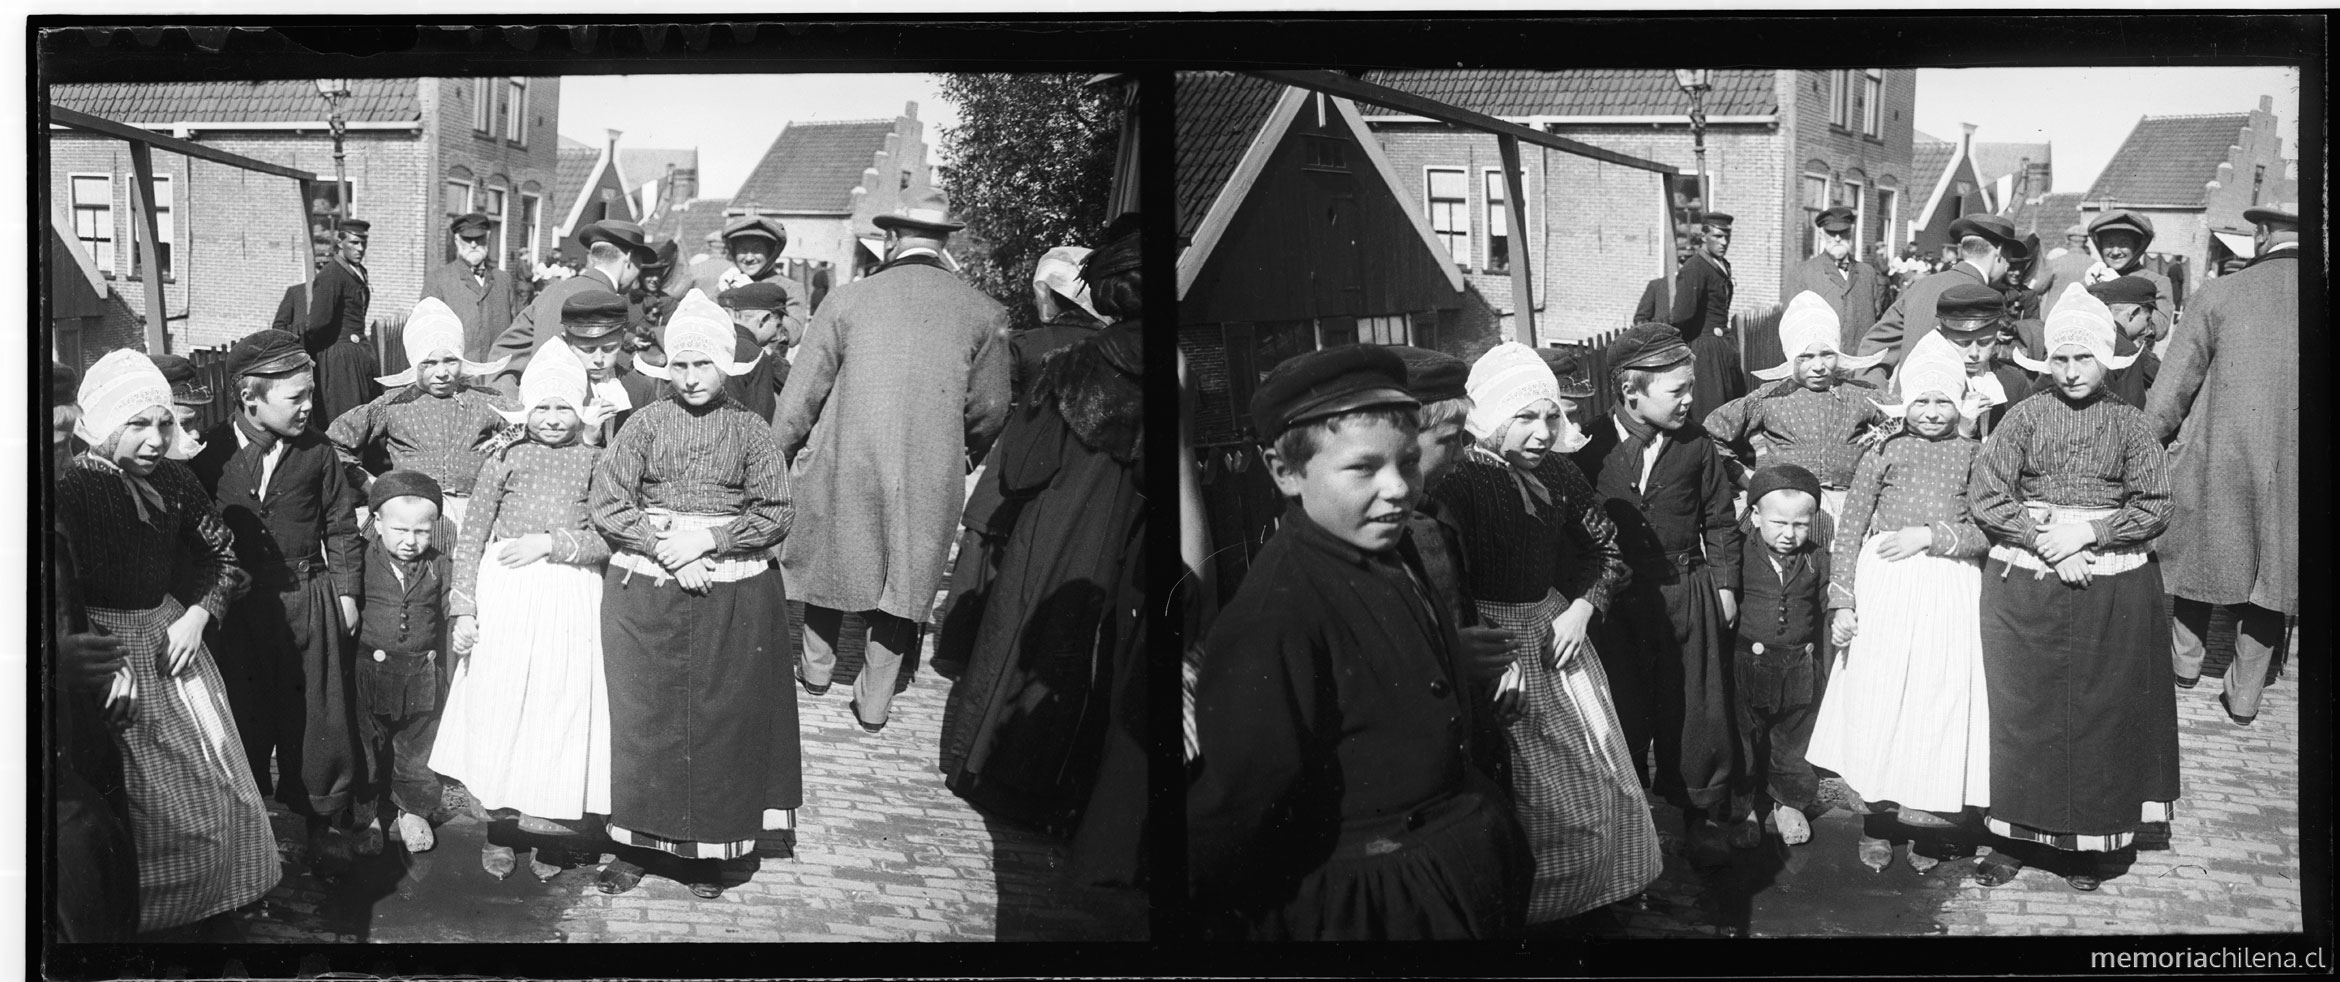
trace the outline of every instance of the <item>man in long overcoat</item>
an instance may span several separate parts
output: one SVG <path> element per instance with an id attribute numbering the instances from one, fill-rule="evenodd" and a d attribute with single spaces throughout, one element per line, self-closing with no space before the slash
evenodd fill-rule
<path id="1" fill-rule="evenodd" d="M 1792 268 L 1783 296 L 1792 297 L 1809 290 L 1826 302 L 1838 317 L 1840 329 L 1839 347 L 1848 352 L 1857 350 L 1859 342 L 1884 309 L 1884 286 L 1875 268 L 1852 257 L 1854 213 L 1850 207 L 1836 206 L 1821 213 L 1814 221 L 1825 237 L 1825 249 Z"/>
<path id="2" fill-rule="evenodd" d="M 2283 641 L 2285 617 L 2297 615 L 2299 559 L 2298 444 L 2299 389 L 2289 382 L 2299 367 L 2298 215 L 2273 208 L 2251 208 L 2244 215 L 2257 226 L 2258 255 L 2247 269 L 2206 282 L 2189 304 L 2171 341 L 2146 412 L 2163 441 L 2174 441 L 2170 475 L 2174 509 L 2168 530 L 2157 543 L 2168 593 L 2176 598 L 2172 652 L 2179 685 L 2190 686 L 2199 677 L 2211 604 L 2233 605 L 2237 627 L 2235 662 L 2227 669 L 2221 701 L 2233 721 L 2245 725 L 2255 716 L 2272 653 Z"/>
<path id="3" fill-rule="evenodd" d="M 371 296 L 370 278 L 363 264 L 370 234 L 370 223 L 359 218 L 341 221 L 337 235 L 337 250 L 331 261 L 318 270 L 309 290 L 308 310 L 302 317 L 299 333 L 304 347 L 315 362 L 315 387 L 312 419 L 335 419 L 348 410 L 367 403 L 379 393 L 379 362 L 365 339 Z"/>
<path id="4" fill-rule="evenodd" d="M 789 595 L 806 604 L 800 678 L 816 695 L 829 685 L 844 612 L 859 611 L 869 630 L 866 665 L 854 682 L 855 712 L 865 729 L 883 726 L 902 657 L 917 649 L 919 627 L 930 615 L 964 502 L 969 455 L 984 451 L 1004 425 L 1011 396 L 1007 308 L 948 273 L 940 258 L 949 233 L 964 227 L 948 219 L 948 198 L 936 188 L 905 189 L 902 207 L 873 221 L 887 233 L 889 261 L 867 278 L 838 288 L 828 296 L 802 342 L 780 399 L 774 434 L 791 467 L 799 512 L 821 519 L 803 524 L 782 545 Z"/>
<path id="5" fill-rule="evenodd" d="M 438 298 L 454 311 L 463 324 L 464 344 L 463 359 L 478 362 L 488 361 L 497 336 L 510 325 L 517 313 L 515 288 L 511 274 L 488 264 L 490 220 L 484 213 L 473 212 L 457 218 L 449 227 L 454 239 L 457 258 L 432 270 L 427 276 L 422 298 Z"/>
<path id="6" fill-rule="evenodd" d="M 1693 254 L 1679 266 L 1669 320 L 1696 354 L 1696 377 L 1693 387 L 1692 417 L 1694 421 L 1712 409 L 1746 393 L 1746 381 L 1729 319 L 1736 284 L 1726 256 L 1732 235 L 1733 216 L 1710 211 L 1700 217 L 1700 227 Z"/>
<path id="7" fill-rule="evenodd" d="M 1988 286 L 1998 282 L 2008 269 L 2007 251 L 2022 249 L 2011 223 L 1996 215 L 1980 214 L 1957 218 L 1948 229 L 1949 238 L 1958 245 L 1960 261 L 1946 269 L 1928 275 L 1912 284 L 1866 332 L 1855 355 L 1883 353 L 1885 357 L 1856 377 L 1881 387 L 1912 344 L 1935 329 L 1937 306 L 1942 293 L 1954 286 L 1969 283 Z"/>

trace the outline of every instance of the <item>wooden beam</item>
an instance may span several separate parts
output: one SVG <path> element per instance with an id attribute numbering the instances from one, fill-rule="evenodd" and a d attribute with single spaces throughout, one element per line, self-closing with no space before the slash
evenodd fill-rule
<path id="1" fill-rule="evenodd" d="M 1529 143 L 1629 167 L 1669 174 L 1677 173 L 1678 168 L 1569 139 L 1420 96 L 1324 70 L 1263 70 L 1245 72 L 1254 76 L 1285 84 L 1503 136 L 1507 135 Z"/>
<path id="2" fill-rule="evenodd" d="M 1513 296 L 1515 339 L 1532 347 L 1537 344 L 1530 264 L 1526 247 L 1528 243 L 1524 203 L 1524 183 L 1518 139 L 1509 134 L 1497 134 L 1498 148 L 1501 156 L 1506 193 L 1507 232 L 1512 244 L 1508 259 Z"/>
<path id="3" fill-rule="evenodd" d="M 309 172 L 243 156 L 127 124 L 52 105 L 47 110 L 51 124 L 113 137 L 137 144 L 147 144 L 166 151 L 248 170 L 311 182 L 317 177 Z"/>
<path id="4" fill-rule="evenodd" d="M 147 320 L 145 331 L 146 351 L 151 354 L 169 353 L 165 308 L 164 272 L 159 260 L 157 211 L 151 194 L 154 178 L 150 147 L 145 142 L 131 141 L 130 146 L 133 173 L 130 194 L 138 256 L 146 301 Z"/>

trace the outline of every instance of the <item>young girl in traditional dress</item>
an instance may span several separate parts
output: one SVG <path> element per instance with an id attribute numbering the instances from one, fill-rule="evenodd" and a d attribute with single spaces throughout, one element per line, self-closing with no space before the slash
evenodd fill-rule
<path id="1" fill-rule="evenodd" d="M 1438 491 L 1440 499 L 1461 529 L 1469 587 L 1484 624 L 1513 632 L 1518 657 L 1499 686 L 1498 706 L 1517 707 L 1506 727 L 1511 745 L 1510 780 L 1515 806 L 1536 863 L 1527 921 L 1534 924 L 1578 915 L 1641 892 L 1657 876 L 1663 863 L 1655 831 L 1609 692 L 1609 680 L 1586 635 L 1592 614 L 1603 608 L 1627 572 L 1610 523 L 1588 483 L 1563 455 L 1582 447 L 1582 434 L 1562 412 L 1556 378 L 1543 360 L 1524 344 L 1502 343 L 1474 364 L 1466 386 L 1473 405 L 1466 425 L 1477 440 Z"/>
<path id="2" fill-rule="evenodd" d="M 401 339 L 410 367 L 397 374 L 374 379 L 391 390 L 328 421 L 326 432 L 343 459 L 354 463 L 364 458 L 377 441 L 385 447 L 391 468 L 417 470 L 431 477 L 442 488 L 442 543 L 458 542 L 484 455 L 480 444 L 504 428 L 508 414 L 499 408 L 500 393 L 472 383 L 467 377 L 491 377 L 502 371 L 509 357 L 482 364 L 462 358 L 465 344 L 462 321 L 444 301 L 426 297 L 415 306 L 402 329 Z"/>
<path id="3" fill-rule="evenodd" d="M 125 666 L 105 700 L 113 708 L 128 703 L 131 722 L 121 736 L 138 876 L 138 930 L 150 932 L 194 923 L 259 899 L 282 875 L 268 815 L 249 769 L 219 671 L 203 640 L 204 628 L 227 610 L 234 561 L 228 529 L 188 466 L 165 457 L 177 434 L 169 384 L 143 353 L 125 349 L 110 353 L 91 368 L 80 389 L 78 434 L 90 448 L 72 460 L 59 480 L 59 520 L 74 547 L 85 610 L 93 630 L 116 637 Z M 197 605 L 188 609 L 171 596 L 173 570 L 185 552 Z"/>
<path id="4" fill-rule="evenodd" d="M 2176 712 L 2162 576 L 2151 545 L 2167 526 L 2171 502 L 2165 452 L 2141 411 L 2106 396 L 2105 374 L 2130 362 L 2115 355 L 2111 312 L 2078 283 L 2059 298 L 2043 330 L 2048 363 L 2045 391 L 2015 404 L 1975 463 L 1969 493 L 1975 519 L 1993 542 L 1981 590 L 1981 638 L 1990 698 L 1990 831 L 2007 839 L 1978 865 L 1975 878 L 1989 886 L 2005 883 L 2043 846 L 2061 851 L 2067 881 L 2075 890 L 2094 891 L 2115 869 L 2107 854 L 2129 847 L 2141 831 L 2165 835 L 2180 785 Z"/>
<path id="5" fill-rule="evenodd" d="M 587 520 L 587 490 L 600 450 L 581 441 L 587 374 L 565 344 L 547 344 L 533 359 L 519 381 L 523 410 L 506 414 L 526 427 L 527 439 L 488 459 L 479 471 L 473 511 L 454 554 L 454 584 L 449 602 L 452 648 L 458 658 L 431 763 L 432 770 L 462 781 L 484 809 L 518 811 L 524 830 L 551 835 L 574 834 L 556 823 L 609 812 L 609 708 L 601 661 L 600 616 L 602 570 L 611 550 Z M 515 850 L 489 839 L 483 847 L 482 866 L 500 879 L 515 870 Z M 558 871 L 541 849 L 532 857 L 531 870 L 542 878 Z"/>
<path id="6" fill-rule="evenodd" d="M 1894 377 L 1903 404 L 1878 407 L 1906 422 L 1903 430 L 1858 462 L 1832 552 L 1831 633 L 1843 660 L 1824 695 L 1806 759 L 1840 774 L 1867 802 L 1921 828 L 1951 824 L 1936 814 L 1989 804 L 1989 710 L 1977 622 L 1984 537 L 1968 516 L 1965 485 L 1979 444 L 1958 434 L 1958 418 L 1983 410 L 1968 392 L 1964 356 L 1939 333 L 1920 338 Z M 1864 835 L 1859 844 L 1861 861 L 1879 871 L 1891 862 L 1891 843 L 1884 837 Z M 1906 856 L 1912 868 L 1928 869 L 1937 861 L 1912 848 Z"/>

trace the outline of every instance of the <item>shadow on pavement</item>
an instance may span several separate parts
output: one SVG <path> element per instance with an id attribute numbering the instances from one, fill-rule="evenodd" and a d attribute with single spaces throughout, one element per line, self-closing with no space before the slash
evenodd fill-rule
<path id="1" fill-rule="evenodd" d="M 557 923 L 591 885 L 593 868 L 565 869 L 549 881 L 539 882 L 528 870 L 524 851 L 517 872 L 499 882 L 481 866 L 480 855 L 490 825 L 461 815 L 438 828 L 436 848 L 424 853 L 410 853 L 393 839 L 378 856 L 358 857 L 346 874 L 320 879 L 303 864 L 286 863 L 284 881 L 244 920 L 247 939 L 256 942 L 380 942 L 393 943 L 566 941 Z M 296 842 L 301 819 L 281 814 L 275 818 L 282 840 L 289 824 Z"/>
<path id="2" fill-rule="evenodd" d="M 1069 843 L 985 812 L 982 816 L 993 843 L 993 870 L 999 903 L 995 919 L 997 941 L 1145 941 L 1149 928 L 1146 893 L 1139 889 L 1093 886 L 1077 882 L 1069 873 Z"/>

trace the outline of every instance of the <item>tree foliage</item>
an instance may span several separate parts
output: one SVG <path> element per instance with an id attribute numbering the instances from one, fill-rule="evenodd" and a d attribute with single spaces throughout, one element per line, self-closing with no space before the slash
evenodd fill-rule
<path id="1" fill-rule="evenodd" d="M 956 104 L 961 124 L 941 130 L 942 149 L 950 164 L 938 170 L 938 183 L 948 192 L 958 221 L 966 222 L 965 244 L 953 243 L 968 282 L 1007 305 L 1019 327 L 1034 323 L 1029 287 L 1034 263 L 1049 249 L 1064 245 L 1094 246 L 1106 223 L 1120 119 L 1118 93 L 1109 87 L 1089 86 L 1085 74 L 982 73 L 939 75 L 941 93 Z"/>

